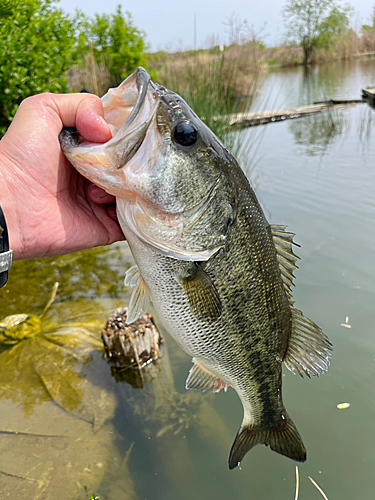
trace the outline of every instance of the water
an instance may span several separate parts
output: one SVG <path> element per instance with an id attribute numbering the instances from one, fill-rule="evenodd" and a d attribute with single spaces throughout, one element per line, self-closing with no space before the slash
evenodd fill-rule
<path id="1" fill-rule="evenodd" d="M 122 288 L 123 275 L 133 260 L 123 242 L 108 249 L 93 250 L 61 258 L 15 263 L 8 287 L 0 292 L 0 317 L 18 313 L 41 315 L 55 281 L 60 282 L 56 300 L 42 319 L 42 332 L 0 352 L 0 497 L 15 499 L 88 499 L 92 493 L 109 500 L 242 499 L 289 500 L 295 497 L 295 463 L 258 445 L 245 457 L 241 468 L 229 472 L 226 459 L 242 418 L 242 407 L 234 390 L 215 395 L 186 392 L 183 385 L 192 362 L 163 330 L 166 340 L 161 361 L 162 370 L 157 379 L 140 391 L 116 381 L 96 342 L 111 309 L 129 300 L 129 290 Z M 308 452 L 308 461 L 300 466 L 300 499 L 321 498 L 307 477 L 312 476 L 331 500 L 346 498 L 374 498 L 375 439 L 375 347 L 373 307 L 375 296 L 375 204 L 373 195 L 375 180 L 374 111 L 365 104 L 330 114 L 271 124 L 256 132 L 261 140 L 251 163 L 243 161 L 270 223 L 286 224 L 296 235 L 300 260 L 294 293 L 297 307 L 321 326 L 335 346 L 330 371 L 319 379 L 302 379 L 284 370 L 283 387 L 285 405 L 302 436 Z M 279 109 L 293 107 L 331 98 L 360 98 L 361 87 L 375 83 L 375 59 L 360 60 L 317 66 L 307 74 L 301 67 L 270 73 L 254 106 L 258 109 Z M 348 409 L 338 410 L 337 403 L 351 403 Z M 255 130 L 241 132 L 244 138 Z M 342 326 L 348 318 L 350 329 Z"/>

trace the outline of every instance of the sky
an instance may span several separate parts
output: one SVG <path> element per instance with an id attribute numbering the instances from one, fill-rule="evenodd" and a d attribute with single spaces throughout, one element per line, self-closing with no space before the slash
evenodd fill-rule
<path id="1" fill-rule="evenodd" d="M 221 43 L 225 43 L 228 38 L 228 29 L 224 24 L 234 15 L 247 22 L 267 45 L 274 45 L 281 42 L 285 30 L 281 13 L 284 0 L 139 0 L 131 2 L 115 0 L 60 0 L 60 6 L 65 12 L 73 13 L 77 7 L 85 13 L 91 16 L 97 13 L 114 13 L 118 3 L 122 3 L 124 9 L 132 14 L 135 25 L 146 33 L 147 39 L 153 51 L 168 48 L 172 50 L 194 48 L 194 19 L 196 19 L 196 35 L 197 47 L 205 47 L 210 39 L 215 36 L 220 38 Z M 351 4 L 355 7 L 355 15 L 352 22 L 357 25 L 368 23 L 374 6 L 374 0 L 352 0 Z"/>

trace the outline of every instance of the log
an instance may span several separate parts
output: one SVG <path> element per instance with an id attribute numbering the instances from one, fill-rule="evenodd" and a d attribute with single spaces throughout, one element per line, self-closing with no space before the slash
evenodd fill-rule
<path id="1" fill-rule="evenodd" d="M 362 89 L 362 94 L 363 98 L 372 101 L 375 99 L 375 86 L 370 86 Z"/>
<path id="2" fill-rule="evenodd" d="M 349 100 L 331 100 L 315 103 L 311 105 L 277 111 L 269 111 L 254 113 L 245 113 L 229 115 L 229 126 L 237 128 L 242 128 L 262 125 L 275 122 L 283 121 L 287 119 L 294 119 L 316 114 L 332 109 L 345 108 L 360 103 L 365 103 L 366 101 L 361 99 Z"/>

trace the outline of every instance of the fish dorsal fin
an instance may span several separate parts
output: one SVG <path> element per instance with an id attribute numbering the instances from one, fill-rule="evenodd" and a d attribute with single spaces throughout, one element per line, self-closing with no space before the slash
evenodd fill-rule
<path id="1" fill-rule="evenodd" d="M 300 246 L 294 242 L 292 238 L 296 235 L 294 233 L 286 232 L 285 230 L 287 226 L 279 225 L 271 225 L 270 227 L 271 231 L 277 254 L 277 257 L 281 274 L 285 289 L 289 299 L 292 297 L 291 288 L 294 284 L 293 281 L 295 277 L 292 272 L 299 267 L 295 263 L 299 258 L 293 251 L 293 245 Z"/>
<path id="2" fill-rule="evenodd" d="M 318 376 L 328 369 L 330 362 L 330 351 L 332 351 L 332 345 L 328 338 L 316 324 L 306 317 L 297 308 L 291 307 L 292 317 L 292 332 L 289 340 L 287 352 L 283 361 L 288 369 L 294 374 L 298 373 L 302 377 L 306 374 L 309 378 L 313 375 Z"/>
<path id="3" fill-rule="evenodd" d="M 132 271 L 132 273 L 129 273 L 131 277 L 131 281 L 130 285 L 135 287 L 132 294 L 129 305 L 129 309 L 126 322 L 128 325 L 132 323 L 138 319 L 146 313 L 150 304 L 151 300 L 149 289 L 147 285 L 139 273 L 138 268 L 135 272 L 133 268 L 137 266 L 133 266 L 128 272 Z M 138 277 L 136 282 L 134 282 L 134 278 L 138 273 Z M 127 281 L 127 275 L 125 279 Z"/>
<path id="4" fill-rule="evenodd" d="M 183 288 L 188 298 L 191 311 L 198 319 L 207 320 L 217 320 L 221 314 L 222 308 L 221 300 L 215 287 L 207 274 L 198 263 L 192 262 L 187 275 L 181 276 L 177 276 L 177 280 Z"/>
<path id="5" fill-rule="evenodd" d="M 194 358 L 192 360 L 194 364 L 190 370 L 185 386 L 187 390 L 195 390 L 206 391 L 215 384 L 217 377 L 210 372 Z"/>

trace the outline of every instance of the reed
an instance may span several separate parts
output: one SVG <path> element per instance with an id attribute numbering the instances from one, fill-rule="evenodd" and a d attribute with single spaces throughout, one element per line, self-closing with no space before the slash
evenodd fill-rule
<path id="1" fill-rule="evenodd" d="M 241 145 L 238 141 L 238 134 L 230 133 L 229 114 L 244 112 L 248 110 L 261 84 L 263 74 L 258 44 L 249 42 L 245 45 L 234 44 L 227 48 L 223 46 L 216 46 L 210 50 L 167 54 L 159 58 L 158 62 L 154 69 L 157 70 L 159 83 L 181 95 L 195 112 L 206 124 L 225 144 L 228 149 L 236 156 Z"/>
<path id="2" fill-rule="evenodd" d="M 116 86 L 111 82 L 111 78 L 108 67 L 103 56 L 99 63 L 96 62 L 93 55 L 92 47 L 90 47 L 90 51 L 84 57 L 82 61 L 69 69 L 67 81 L 69 90 L 72 92 L 79 92 L 84 88 L 88 89 L 91 92 L 101 96 L 105 94 L 111 86 Z"/>

